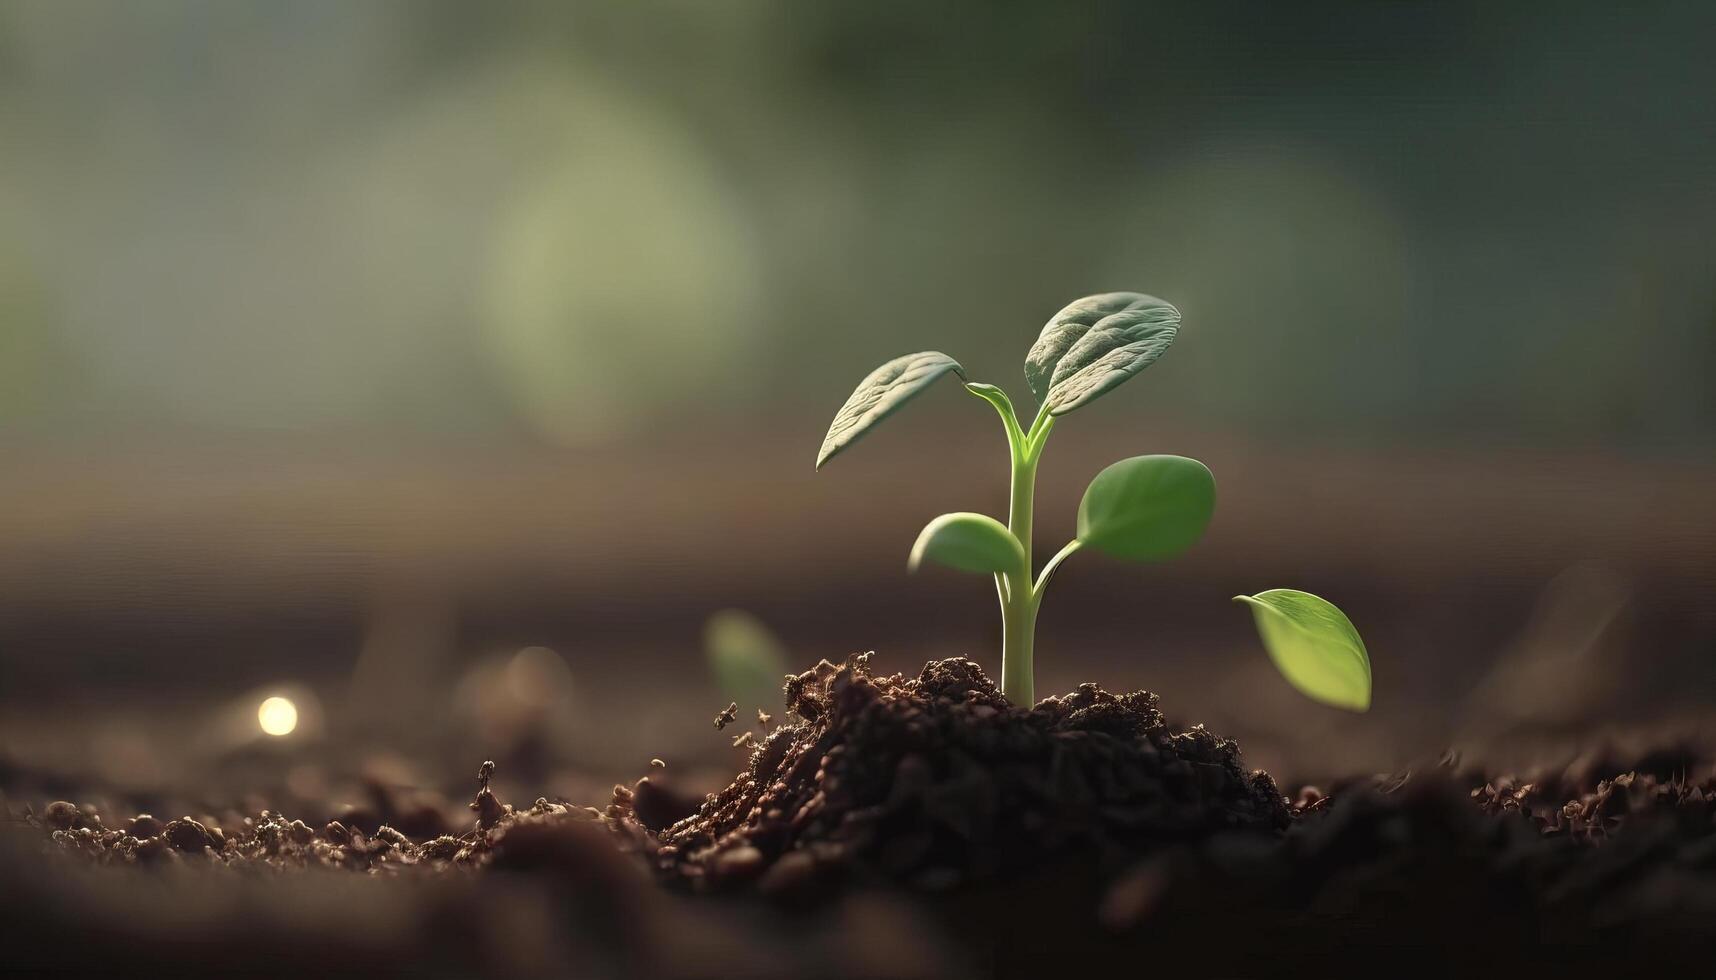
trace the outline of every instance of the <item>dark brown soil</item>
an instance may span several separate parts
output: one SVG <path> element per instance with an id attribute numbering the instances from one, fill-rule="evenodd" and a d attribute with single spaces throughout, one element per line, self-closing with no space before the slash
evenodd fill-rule
<path id="1" fill-rule="evenodd" d="M 1243 769 L 1236 746 L 1199 728 L 1172 732 L 1148 692 L 1115 696 L 1089 685 L 1026 710 L 1008 704 L 971 661 L 933 661 L 916 677 L 871 675 L 862 656 L 791 679 L 784 722 L 755 742 L 747 769 L 707 800 L 686 800 L 648 776 L 600 809 L 544 799 L 515 810 L 490 791 L 485 764 L 466 830 L 416 838 L 390 826 L 310 825 L 268 812 L 224 828 L 186 817 L 114 819 L 65 802 L 7 815 L 0 841 L 0 943 L 11 969 L 172 969 L 182 975 L 411 973 L 451 975 L 798 976 L 1066 975 L 1076 971 L 1193 969 L 1210 976 L 1342 974 L 1403 964 L 1475 977 L 1522 969 L 1565 975 L 1630 975 L 1667 965 L 1708 976 L 1716 951 L 1716 765 L 1696 746 L 1583 763 L 1522 778 L 1490 776 L 1453 759 L 1388 778 L 1363 778 L 1282 798 L 1269 776 Z"/>
<path id="2" fill-rule="evenodd" d="M 1412 947 L 1452 970 L 1522 962 L 1564 969 L 1660 961 L 1716 962 L 1716 764 L 1690 747 L 1674 747 L 1625 760 L 1592 759 L 1533 778 L 1489 777 L 1451 757 L 1417 772 L 1351 780 L 1328 793 L 1305 786 L 1289 805 L 1267 774 L 1243 769 L 1237 746 L 1200 728 L 1172 733 L 1149 692 L 1114 696 L 1091 684 L 1025 711 L 1007 704 L 976 664 L 960 659 L 931 662 L 917 678 L 871 676 L 861 655 L 839 666 L 825 662 L 787 684 L 793 722 L 768 735 L 734 783 L 683 818 L 653 797 L 648 779 L 615 797 L 608 819 L 668 882 L 706 891 L 745 890 L 795 903 L 861 886 L 903 884 L 918 894 L 988 971 L 1017 975 L 1054 974 L 1074 964 L 1171 959 L 1241 971 L 1271 973 L 1282 953 L 1346 960 L 1355 950 Z"/>
<path id="3" fill-rule="evenodd" d="M 796 722 L 778 727 L 755 748 L 747 771 L 687 817 L 659 799 L 648 779 L 616 796 L 611 814 L 621 832 L 670 880 L 709 889 L 753 885 L 766 894 L 796 894 L 853 878 L 939 890 L 1018 876 L 1061 853 L 1080 852 L 1103 857 L 1134 854 L 1223 831 L 1280 832 L 1290 823 L 1288 808 L 1268 774 L 1243 770 L 1237 746 L 1198 727 L 1177 734 L 1166 727 L 1153 693 L 1112 695 L 1091 684 L 1023 711 L 1010 705 L 975 663 L 961 658 L 932 662 L 916 677 L 871 675 L 861 654 L 840 665 L 825 662 L 787 683 L 787 709 Z"/>

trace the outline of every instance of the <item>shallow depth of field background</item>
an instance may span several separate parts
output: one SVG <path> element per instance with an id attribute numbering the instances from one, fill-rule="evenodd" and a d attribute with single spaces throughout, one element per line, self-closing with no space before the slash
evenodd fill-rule
<path id="1" fill-rule="evenodd" d="M 1022 356 L 1050 313 L 1082 294 L 1127 288 L 1159 294 L 1183 308 L 1181 340 L 1157 366 L 1058 427 L 1041 473 L 1038 549 L 1059 547 L 1088 477 L 1121 455 L 1170 451 L 1207 460 L 1222 494 L 1210 536 L 1182 561 L 1141 568 L 1082 554 L 1058 576 L 1039 625 L 1039 693 L 1087 681 L 1157 690 L 1171 719 L 1240 737 L 1250 761 L 1292 778 L 1396 768 L 1463 744 L 1505 760 L 1716 723 L 1716 203 L 1716 9 L 1704 4 L 1095 4 L 630 0 L 604 3 L 0 2 L 0 766 L 14 792 L 185 790 L 282 802 L 355 792 L 359 777 L 461 789 L 485 756 L 524 794 L 590 795 L 658 755 L 717 774 L 740 759 L 708 722 L 722 703 L 703 658 L 705 621 L 740 608 L 775 632 L 796 667 L 870 648 L 890 671 L 961 653 L 998 672 L 999 624 L 989 583 L 938 570 L 907 578 L 904 556 L 920 524 L 944 510 L 1005 511 L 1005 444 L 990 409 L 947 384 L 816 475 L 810 463 L 830 416 L 863 374 L 895 354 L 941 348 L 1023 401 Z M 1300 700 L 1276 676 L 1231 595 L 1287 585 L 1336 599 L 1366 634 L 1377 679 L 1373 712 L 1350 716 Z M 256 706 L 275 695 L 297 706 L 291 735 L 263 735 Z"/>

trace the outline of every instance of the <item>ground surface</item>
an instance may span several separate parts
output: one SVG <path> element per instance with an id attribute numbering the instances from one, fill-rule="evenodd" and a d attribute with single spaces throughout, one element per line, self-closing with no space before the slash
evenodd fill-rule
<path id="1" fill-rule="evenodd" d="M 410 973 L 451 976 L 545 972 L 624 976 L 831 976 L 1056 975 L 1084 967 L 1184 963 L 1216 976 L 1350 972 L 1409 947 L 1415 963 L 1468 973 L 1520 966 L 1578 975 L 1669 963 L 1707 970 L 1716 945 L 1716 765 L 1695 745 L 1617 759 L 1595 758 L 1526 777 L 1491 776 L 1453 759 L 1412 772 L 1281 794 L 1267 775 L 1244 770 L 1236 746 L 1198 728 L 1172 732 L 1148 692 L 1114 696 L 1090 685 L 1026 711 L 1009 706 L 972 662 L 932 661 L 918 676 L 874 676 L 862 657 L 817 667 L 793 680 L 781 718 L 724 733 L 753 746 L 747 767 L 706 800 L 682 797 L 658 773 L 589 806 L 566 800 L 501 801 L 484 773 L 467 823 L 449 827 L 381 794 L 369 810 L 317 826 L 266 811 L 241 820 L 100 813 L 80 806 L 8 803 L 0 849 L 0 921 L 8 967 L 72 971 L 172 969 L 177 975 Z"/>

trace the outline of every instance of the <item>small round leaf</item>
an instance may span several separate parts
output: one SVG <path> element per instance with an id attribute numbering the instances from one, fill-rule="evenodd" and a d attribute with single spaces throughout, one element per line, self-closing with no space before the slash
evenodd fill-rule
<path id="1" fill-rule="evenodd" d="M 1313 700 L 1360 713 L 1369 709 L 1372 684 L 1368 653 L 1355 627 L 1339 608 L 1320 597 L 1297 590 L 1279 589 L 1234 599 L 1251 606 L 1258 632 L 1276 666 L 1292 686 Z"/>
<path id="2" fill-rule="evenodd" d="M 1173 455 L 1147 455 L 1121 460 L 1104 469 L 1091 482 L 1078 508 L 1077 540 L 1111 556 L 1136 561 L 1156 561 L 1174 557 L 1192 546 L 1202 536 L 1212 517 L 1215 504 L 1215 483 L 1207 466 L 1195 460 Z"/>
<path id="3" fill-rule="evenodd" d="M 1008 529 L 993 518 L 978 513 L 958 512 L 939 516 L 926 525 L 913 547 L 907 566 L 914 572 L 926 558 L 958 570 L 980 574 L 1016 572 L 1024 567 L 1024 554 L 1020 543 Z"/>

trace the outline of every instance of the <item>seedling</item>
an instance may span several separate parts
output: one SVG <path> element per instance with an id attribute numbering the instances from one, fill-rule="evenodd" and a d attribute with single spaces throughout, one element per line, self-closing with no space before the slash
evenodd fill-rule
<path id="1" fill-rule="evenodd" d="M 1182 320 L 1178 309 L 1163 300 L 1138 293 L 1116 291 L 1075 300 L 1049 320 L 1027 355 L 1024 375 L 1040 406 L 1028 427 L 1022 425 L 1007 394 L 998 386 L 971 381 L 958 361 L 936 350 L 910 354 L 885 363 L 864 379 L 836 415 L 818 454 L 817 470 L 946 374 L 957 375 L 968 392 L 990 404 L 1001 417 L 1011 455 L 1011 492 L 1007 525 L 979 513 L 949 513 L 928 522 L 911 550 L 908 567 L 914 571 L 927 559 L 963 571 L 994 576 L 1003 619 L 1002 692 L 1017 705 L 1034 703 L 1033 637 L 1043 593 L 1064 560 L 1087 546 L 1116 558 L 1140 562 L 1163 561 L 1183 553 L 1202 536 L 1215 510 L 1215 483 L 1209 468 L 1196 460 L 1174 455 L 1133 456 L 1108 466 L 1090 482 L 1078 510 L 1076 535 L 1036 572 L 1032 557 L 1033 498 L 1037 469 L 1046 443 L 1059 419 L 1089 404 L 1154 363 L 1173 343 Z M 1252 606 L 1260 636 L 1278 668 L 1292 685 L 1313 699 L 1359 712 L 1368 709 L 1371 685 L 1368 655 L 1351 621 L 1332 604 L 1302 591 L 1274 590 L 1236 599 Z"/>

